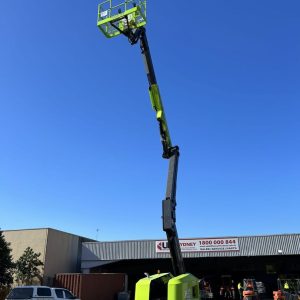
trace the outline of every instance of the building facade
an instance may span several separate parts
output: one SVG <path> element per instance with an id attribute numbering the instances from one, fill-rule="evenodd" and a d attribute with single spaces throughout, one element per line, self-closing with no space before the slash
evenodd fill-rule
<path id="1" fill-rule="evenodd" d="M 187 272 L 192 273 L 200 279 L 204 278 L 210 281 L 215 294 L 219 293 L 220 285 L 236 284 L 246 278 L 254 278 L 265 283 L 268 295 L 272 297 L 272 291 L 277 289 L 277 278 L 300 278 L 300 234 L 282 234 L 280 235 L 250 236 L 210 238 L 180 239 L 181 248 Z M 125 241 L 88 243 L 83 243 L 81 265 L 82 271 L 86 273 L 101 272 L 126 272 L 130 279 L 129 285 L 134 290 L 134 284 L 139 278 L 143 277 L 145 272 L 152 274 L 158 272 L 172 272 L 171 260 L 166 241 L 158 240 L 142 240 L 138 241 Z"/>
<path id="2" fill-rule="evenodd" d="M 55 274 L 60 273 L 71 273 L 80 272 L 80 268 L 82 243 L 91 240 L 83 237 L 49 228 L 39 228 L 41 229 L 9 230 L 3 231 L 4 238 L 10 243 L 10 247 L 12 250 L 12 256 L 14 261 L 17 261 L 27 247 L 31 247 L 35 253 L 40 253 L 39 259 L 43 262 L 43 266 L 41 267 L 42 277 L 42 283 L 48 285 L 52 284 Z"/>
<path id="3" fill-rule="evenodd" d="M 40 258 L 44 264 L 42 270 L 43 284 L 51 285 L 56 274 L 61 273 L 126 273 L 128 277 L 128 283 L 129 289 L 134 290 L 135 283 L 147 273 L 152 274 L 159 272 L 172 272 L 172 265 L 166 240 L 143 240 L 129 241 L 97 242 L 86 238 L 49 228 L 20 230 L 11 230 L 3 231 L 4 237 L 11 245 L 13 258 L 15 262 L 23 253 L 26 248 L 30 247 L 36 252 L 42 253 Z M 300 278 L 300 234 L 279 234 L 274 235 L 202 238 L 180 239 L 181 248 L 187 272 L 192 273 L 200 279 L 204 278 L 211 282 L 213 292 L 217 294 L 221 285 L 239 282 L 245 278 L 254 278 L 265 283 L 268 295 L 272 296 L 272 291 L 277 289 L 277 278 Z"/>

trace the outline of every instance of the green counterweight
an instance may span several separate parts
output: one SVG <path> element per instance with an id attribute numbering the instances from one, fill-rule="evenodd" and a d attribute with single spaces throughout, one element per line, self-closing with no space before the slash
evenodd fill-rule
<path id="1" fill-rule="evenodd" d="M 176 300 L 200 300 L 199 283 L 198 285 L 199 279 L 192 275 L 188 273 L 184 274 L 174 277 L 169 273 L 163 273 L 161 274 L 157 274 L 143 278 L 137 282 L 135 292 L 135 300 L 149 300 L 153 299 Z"/>

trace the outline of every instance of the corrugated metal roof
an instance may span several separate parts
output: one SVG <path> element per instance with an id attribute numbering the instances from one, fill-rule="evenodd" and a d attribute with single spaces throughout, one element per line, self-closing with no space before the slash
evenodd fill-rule
<path id="1" fill-rule="evenodd" d="M 289 255 L 300 255 L 300 234 L 282 234 L 281 235 L 253 236 L 233 237 L 238 239 L 239 251 L 200 252 L 183 252 L 183 257 L 186 258 L 209 257 L 229 257 L 252 256 Z M 156 240 L 141 240 L 139 241 L 126 241 L 104 242 L 89 242 L 83 243 L 82 256 L 82 262 L 95 261 L 138 259 L 147 259 L 170 258 L 169 253 L 156 253 Z M 281 253 L 277 251 L 281 249 Z"/>

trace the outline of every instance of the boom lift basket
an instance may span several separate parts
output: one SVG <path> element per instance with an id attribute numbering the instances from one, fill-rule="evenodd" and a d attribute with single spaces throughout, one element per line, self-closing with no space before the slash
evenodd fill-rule
<path id="1" fill-rule="evenodd" d="M 140 27 L 144 26 L 146 23 L 146 0 L 126 0 L 118 4 L 113 4 L 118 0 L 107 0 L 98 5 L 98 16 L 97 25 L 99 29 L 103 32 L 106 37 L 111 38 L 116 36 L 128 30 L 133 30 Z"/>

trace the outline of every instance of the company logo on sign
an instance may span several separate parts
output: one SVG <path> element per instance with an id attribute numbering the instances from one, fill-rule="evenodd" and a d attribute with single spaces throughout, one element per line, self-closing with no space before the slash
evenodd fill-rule
<path id="1" fill-rule="evenodd" d="M 163 241 L 159 242 L 156 242 L 156 249 L 160 251 L 155 251 L 157 252 L 166 250 L 167 252 L 169 248 L 168 247 L 168 243 Z"/>
<path id="2" fill-rule="evenodd" d="M 182 252 L 214 252 L 235 251 L 239 251 L 238 238 L 215 238 L 211 239 L 202 239 L 184 240 L 180 240 L 179 242 Z M 156 241 L 156 253 L 168 253 L 169 251 L 168 245 L 167 241 Z"/>

